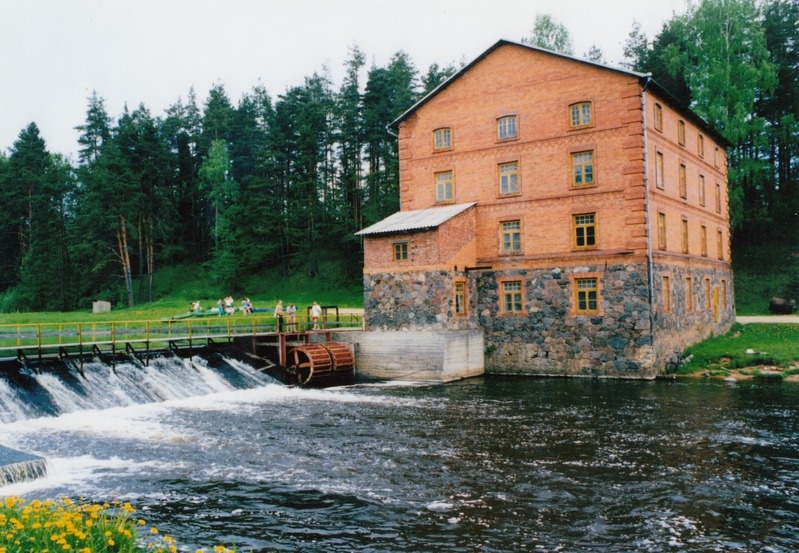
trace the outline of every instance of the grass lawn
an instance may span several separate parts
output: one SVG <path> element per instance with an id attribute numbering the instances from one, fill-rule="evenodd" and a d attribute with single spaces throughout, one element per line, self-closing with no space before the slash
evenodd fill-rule
<path id="1" fill-rule="evenodd" d="M 688 362 L 678 370 L 678 374 L 690 374 L 704 371 L 708 376 L 727 375 L 736 370 L 743 370 L 751 376 L 768 373 L 768 377 L 776 377 L 776 372 L 783 378 L 799 372 L 799 324 L 788 324 L 754 323 L 745 325 L 735 324 L 727 334 L 706 340 L 687 349 L 685 353 Z M 763 371 L 767 367 L 771 370 Z"/>
<path id="2" fill-rule="evenodd" d="M 239 288 L 245 292 L 219 289 L 210 282 L 201 266 L 186 265 L 166 268 L 155 275 L 154 297 L 161 298 L 149 303 L 139 303 L 131 308 L 117 302 L 108 313 L 93 314 L 90 308 L 68 312 L 10 312 L 0 313 L 0 325 L 41 323 L 46 324 L 58 323 L 128 321 L 154 321 L 189 312 L 191 302 L 200 301 L 202 309 L 215 308 L 218 299 L 231 295 L 235 298 L 234 306 L 238 308 L 243 297 L 248 296 L 255 307 L 274 307 L 278 300 L 283 300 L 284 305 L 295 304 L 298 308 L 298 315 L 304 314 L 307 307 L 316 301 L 321 305 L 336 306 L 343 308 L 361 308 L 363 304 L 363 291 L 360 279 L 356 282 L 347 281 L 340 273 L 331 268 L 315 278 L 310 278 L 303 274 L 285 278 L 274 272 L 250 276 L 247 280 L 240 283 Z"/>

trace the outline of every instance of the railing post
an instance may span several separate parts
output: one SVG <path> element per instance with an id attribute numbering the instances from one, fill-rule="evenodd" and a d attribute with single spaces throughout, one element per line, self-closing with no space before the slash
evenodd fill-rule
<path id="1" fill-rule="evenodd" d="M 145 338 L 146 350 L 145 365 L 149 367 L 150 349 L 150 322 L 146 320 L 145 325 Z"/>
<path id="2" fill-rule="evenodd" d="M 36 326 L 37 332 L 37 341 L 38 359 L 40 363 L 42 360 L 42 347 L 41 324 L 37 324 Z"/>

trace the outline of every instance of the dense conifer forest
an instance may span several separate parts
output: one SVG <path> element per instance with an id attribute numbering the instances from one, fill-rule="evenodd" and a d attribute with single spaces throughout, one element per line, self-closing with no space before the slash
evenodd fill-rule
<path id="1" fill-rule="evenodd" d="M 326 263 L 357 283 L 361 278 L 362 248 L 354 233 L 399 209 L 397 143 L 387 125 L 460 68 L 435 64 L 421 72 L 405 52 L 397 52 L 385 66 L 366 66 L 366 54 L 352 47 L 341 83 L 333 83 L 327 74 L 315 73 L 275 97 L 258 85 L 234 102 L 221 83 L 214 85 L 201 106 L 193 90 L 156 115 L 144 104 L 109 115 L 100 90 L 87 97 L 85 122 L 81 123 L 77 161 L 48 150 L 35 122 L 30 123 L 0 157 L 0 198 L 6 215 L 0 221 L 0 310 L 67 310 L 81 307 L 100 295 L 127 306 L 153 300 L 153 274 L 163 267 L 193 263 L 222 289 L 238 292 L 242 276 L 270 270 L 286 276 L 300 271 L 313 278 Z M 703 0 L 665 23 L 658 35 L 649 40 L 635 24 L 625 42 L 625 68 L 648 73 L 729 139 L 730 206 L 734 248 L 777 242 L 796 248 L 799 220 L 799 0 Z M 527 43 L 573 55 L 565 26 L 539 15 Z M 581 58 L 604 63 L 602 52 L 594 47 Z"/>

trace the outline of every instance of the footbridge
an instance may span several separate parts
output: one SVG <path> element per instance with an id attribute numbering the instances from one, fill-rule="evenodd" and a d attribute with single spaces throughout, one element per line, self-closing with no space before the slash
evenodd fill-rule
<path id="1" fill-rule="evenodd" d="M 331 341 L 331 332 L 349 329 L 362 329 L 361 315 L 339 315 L 338 309 L 328 308 L 317 329 L 307 317 L 297 317 L 295 322 L 278 321 L 273 315 L 226 316 L 130 321 L 39 323 L 0 325 L 0 370 L 24 369 L 39 372 L 53 366 L 74 368 L 84 377 L 84 362 L 99 361 L 110 365 L 115 369 L 119 360 L 129 360 L 147 365 L 153 357 L 168 355 L 187 357 L 209 351 L 224 350 L 244 357 L 259 370 L 267 372 L 288 383 L 305 384 L 351 376 L 354 369 L 354 356 L 350 345 Z"/>

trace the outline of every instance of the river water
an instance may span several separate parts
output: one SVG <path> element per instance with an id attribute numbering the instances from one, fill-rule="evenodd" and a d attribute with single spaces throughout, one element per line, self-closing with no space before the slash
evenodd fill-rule
<path id="1" fill-rule="evenodd" d="M 748 382 L 732 384 L 715 381 L 638 382 L 566 379 L 478 378 L 447 384 L 382 383 L 318 390 L 285 387 L 255 376 L 252 384 L 155 402 L 92 410 L 82 406 L 60 415 L 20 419 L 0 424 L 0 444 L 47 457 L 51 474 L 43 480 L 0 488 L 0 495 L 20 494 L 30 499 L 67 495 L 97 501 L 117 499 L 133 503 L 149 524 L 176 538 L 185 552 L 221 544 L 255 552 L 389 552 L 644 551 L 792 552 L 799 550 L 799 385 Z"/>

